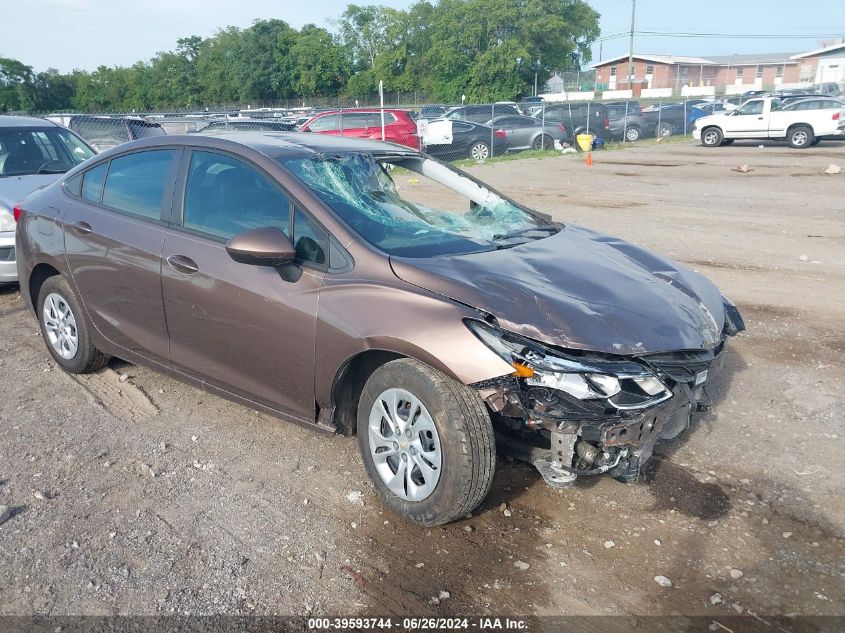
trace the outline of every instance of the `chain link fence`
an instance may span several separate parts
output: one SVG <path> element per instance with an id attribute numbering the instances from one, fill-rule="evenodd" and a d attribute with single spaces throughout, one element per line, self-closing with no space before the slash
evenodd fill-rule
<path id="1" fill-rule="evenodd" d="M 644 138 L 690 134 L 695 120 L 704 115 L 725 112 L 736 106 L 726 102 L 650 100 L 588 101 L 553 101 L 535 97 L 520 103 L 502 102 L 491 104 L 424 104 L 402 103 L 398 105 L 333 107 L 309 105 L 286 108 L 256 108 L 147 113 L 106 113 L 94 114 L 62 113 L 47 115 L 47 119 L 71 129 L 99 151 L 136 139 L 171 134 L 216 134 L 236 132 L 308 132 L 390 142 L 418 149 L 447 160 L 468 159 L 479 161 L 521 151 L 580 151 L 585 147 L 596 149 L 610 142 L 634 142 Z M 581 135 L 591 135 L 592 141 L 578 140 Z"/>

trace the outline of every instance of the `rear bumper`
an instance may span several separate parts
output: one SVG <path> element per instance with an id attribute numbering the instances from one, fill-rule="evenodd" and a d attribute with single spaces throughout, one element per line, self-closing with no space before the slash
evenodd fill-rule
<path id="1" fill-rule="evenodd" d="M 18 275 L 15 252 L 15 236 L 14 232 L 2 232 L 0 235 L 0 284 L 11 283 L 16 283 L 18 280 Z"/>

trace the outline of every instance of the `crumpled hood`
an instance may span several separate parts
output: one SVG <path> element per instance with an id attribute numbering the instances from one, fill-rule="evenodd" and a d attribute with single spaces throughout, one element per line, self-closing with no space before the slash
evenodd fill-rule
<path id="1" fill-rule="evenodd" d="M 725 319 L 723 301 L 720 291 L 706 278 L 633 244 L 578 227 L 569 225 L 555 235 L 511 248 L 469 255 L 416 258 L 391 257 L 391 264 L 396 275 L 407 282 L 492 314 L 504 329 L 557 346 L 623 355 L 634 355 L 681 350 L 709 349 L 718 344 Z"/>
<path id="2" fill-rule="evenodd" d="M 11 211 L 14 205 L 21 201 L 28 195 L 35 190 L 51 183 L 64 174 L 33 174 L 35 175 L 13 176 L 0 177 L 0 207 Z"/>

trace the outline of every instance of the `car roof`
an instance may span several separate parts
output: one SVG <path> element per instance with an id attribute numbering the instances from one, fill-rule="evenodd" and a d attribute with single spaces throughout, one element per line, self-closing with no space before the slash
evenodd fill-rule
<path id="1" fill-rule="evenodd" d="M 106 157 L 134 150 L 162 147 L 184 146 L 236 151 L 240 148 L 249 148 L 270 157 L 303 157 L 318 154 L 374 153 L 418 155 L 417 151 L 390 143 L 315 133 L 295 132 L 277 132 L 261 131 L 213 133 L 205 134 L 201 131 L 190 135 L 166 135 L 131 141 L 107 150 L 99 155 Z"/>
<path id="2" fill-rule="evenodd" d="M 325 115 L 336 114 L 372 113 L 378 113 L 382 110 L 378 107 L 374 107 L 372 108 L 349 108 L 319 111 L 314 114 L 314 117 Z M 402 108 L 383 108 L 384 112 L 409 112 L 409 110 Z"/>
<path id="3" fill-rule="evenodd" d="M 15 127 L 61 127 L 53 122 L 43 118 L 38 117 L 11 115 L 0 115 L 0 127 L 4 128 Z"/>

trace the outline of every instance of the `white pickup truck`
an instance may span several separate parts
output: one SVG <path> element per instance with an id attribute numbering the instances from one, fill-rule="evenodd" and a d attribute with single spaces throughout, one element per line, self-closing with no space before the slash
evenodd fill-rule
<path id="1" fill-rule="evenodd" d="M 845 117 L 845 109 L 780 109 L 780 100 L 774 97 L 762 97 L 748 100 L 740 107 L 728 113 L 703 117 L 694 122 L 693 138 L 701 141 L 702 146 L 711 147 L 730 144 L 736 139 L 759 139 L 786 140 L 791 147 L 802 149 L 817 144 L 823 137 L 842 138 L 842 131 L 839 125 Z"/>

